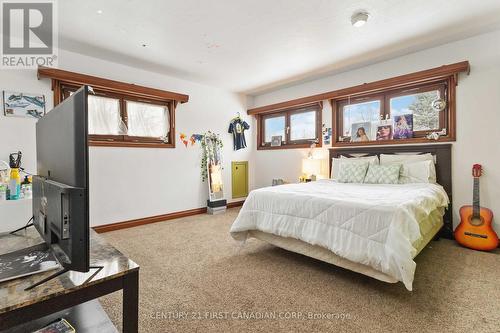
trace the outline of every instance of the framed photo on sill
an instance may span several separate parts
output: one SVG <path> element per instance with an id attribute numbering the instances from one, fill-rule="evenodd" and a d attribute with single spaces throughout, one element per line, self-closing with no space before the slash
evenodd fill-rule
<path id="1" fill-rule="evenodd" d="M 281 135 L 279 136 L 272 136 L 271 139 L 271 146 L 274 147 L 281 146 L 282 144 L 282 137 Z"/>
<path id="2" fill-rule="evenodd" d="M 353 123 L 351 126 L 351 142 L 366 142 L 374 140 L 375 138 L 372 132 L 372 127 L 373 127 L 371 122 L 360 122 L 358 123 Z"/>
<path id="3" fill-rule="evenodd" d="M 393 139 L 409 139 L 413 137 L 413 114 L 402 114 L 404 115 L 399 115 L 394 117 L 394 130 Z"/>
<path id="4" fill-rule="evenodd" d="M 393 140 L 393 125 L 391 124 L 382 124 L 377 127 L 376 138 L 377 141 Z"/>

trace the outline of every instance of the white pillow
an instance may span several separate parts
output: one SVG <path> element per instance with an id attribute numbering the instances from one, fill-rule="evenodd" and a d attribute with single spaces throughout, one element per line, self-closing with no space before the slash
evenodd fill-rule
<path id="1" fill-rule="evenodd" d="M 348 158 L 344 156 L 342 156 L 339 158 L 332 158 L 332 163 L 331 178 L 336 180 L 339 178 L 339 174 L 342 164 L 347 163 L 363 162 L 367 162 L 370 164 L 379 164 L 378 156 L 374 155 L 376 156 L 369 156 L 353 158 Z"/>
<path id="2" fill-rule="evenodd" d="M 436 183 L 436 172 L 434 163 L 430 159 L 425 161 L 419 161 L 415 162 L 403 163 L 400 173 L 399 184 L 417 183 Z"/>
<path id="3" fill-rule="evenodd" d="M 431 153 L 427 153 L 425 154 L 381 154 L 380 157 L 380 164 L 404 163 L 420 161 L 425 161 L 430 160 L 434 162 L 432 163 L 436 163 L 434 157 Z"/>
<path id="4" fill-rule="evenodd" d="M 385 164 L 402 163 L 401 176 L 400 183 L 436 183 L 437 180 L 435 166 L 436 161 L 434 156 L 430 153 L 424 154 L 380 154 L 380 164 Z M 420 164 L 411 167 L 412 171 L 406 171 L 405 165 L 409 163 L 421 162 L 422 161 L 430 161 L 433 163 L 427 164 Z M 417 170 L 418 168 L 422 168 L 421 170 Z"/>

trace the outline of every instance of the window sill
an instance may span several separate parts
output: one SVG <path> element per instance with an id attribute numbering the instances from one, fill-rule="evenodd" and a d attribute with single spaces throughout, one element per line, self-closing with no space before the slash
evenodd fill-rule
<path id="1" fill-rule="evenodd" d="M 107 141 L 89 140 L 89 146 L 100 147 L 117 147 L 140 148 L 175 148 L 175 144 L 171 143 L 164 143 L 142 142 L 137 142 L 115 141 Z"/>
<path id="2" fill-rule="evenodd" d="M 312 144 L 308 143 L 306 144 L 284 145 L 280 146 L 259 146 L 258 145 L 257 150 L 271 150 L 290 149 L 300 149 L 310 148 Z M 315 148 L 319 148 L 322 147 L 322 144 L 316 144 Z"/>
<path id="3" fill-rule="evenodd" d="M 417 138 L 397 140 L 372 141 L 364 142 L 334 142 L 331 147 L 359 146 L 382 145 L 391 145 L 410 144 L 427 143 L 425 144 L 434 143 L 449 142 L 456 141 L 455 137 L 444 136 L 436 140 L 432 140 L 425 138 Z"/>

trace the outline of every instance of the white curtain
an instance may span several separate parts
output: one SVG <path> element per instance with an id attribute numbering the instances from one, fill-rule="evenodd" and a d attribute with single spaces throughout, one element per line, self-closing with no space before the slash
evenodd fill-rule
<path id="1" fill-rule="evenodd" d="M 122 120 L 120 114 L 119 100 L 110 98 L 92 95 L 88 95 L 88 110 L 89 134 L 116 135 L 123 135 L 127 133 L 127 129 L 126 126 Z"/>
<path id="2" fill-rule="evenodd" d="M 156 105 L 145 103 L 126 101 L 127 105 L 128 127 L 128 136 L 137 136 L 163 138 L 167 143 L 170 126 L 169 119 L 169 111 L 167 106 Z"/>

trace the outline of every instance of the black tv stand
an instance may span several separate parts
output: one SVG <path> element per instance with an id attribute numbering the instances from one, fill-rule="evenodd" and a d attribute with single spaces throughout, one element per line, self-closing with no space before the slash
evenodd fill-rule
<path id="1" fill-rule="evenodd" d="M 43 279 L 24 289 L 24 291 L 28 291 L 61 275 L 71 270 L 67 268 L 63 268 L 63 269 Z M 90 266 L 89 269 L 97 269 L 84 283 L 84 284 L 88 282 L 104 268 L 104 266 Z"/>
<path id="2" fill-rule="evenodd" d="M 33 215 L 28 221 L 26 225 L 22 227 L 10 232 L 10 234 L 14 234 L 22 230 L 26 230 L 28 228 L 35 225 L 34 224 L 33 222 L 32 222 L 34 218 Z"/>

